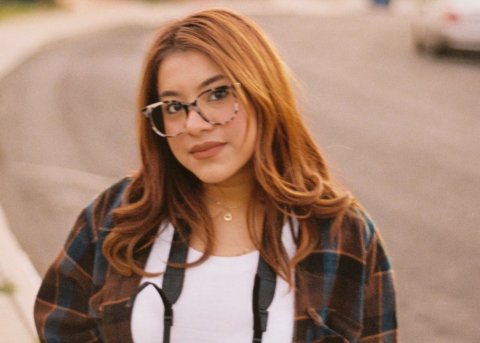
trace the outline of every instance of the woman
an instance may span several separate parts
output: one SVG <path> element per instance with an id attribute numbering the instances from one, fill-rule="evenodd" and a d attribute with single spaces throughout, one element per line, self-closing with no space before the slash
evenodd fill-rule
<path id="1" fill-rule="evenodd" d="M 62 251 L 45 275 L 35 307 L 35 319 L 41 340 L 49 342 L 250 342 L 396 342 L 397 331 L 392 273 L 380 238 L 371 221 L 352 196 L 332 184 L 324 159 L 303 122 L 295 102 L 283 62 L 258 27 L 247 18 L 225 10 L 207 10 L 174 22 L 161 29 L 147 55 L 139 101 L 138 119 L 142 165 L 135 174 L 119 182 L 100 195 L 81 213 Z"/>

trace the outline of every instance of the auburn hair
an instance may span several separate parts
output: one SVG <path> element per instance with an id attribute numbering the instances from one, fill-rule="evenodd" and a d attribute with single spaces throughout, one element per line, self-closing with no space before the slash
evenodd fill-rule
<path id="1" fill-rule="evenodd" d="M 334 227 L 342 224 L 345 214 L 355 201 L 350 194 L 333 185 L 325 160 L 303 121 L 294 97 L 287 69 L 279 55 L 259 27 L 248 18 L 227 10 L 214 9 L 199 12 L 168 24 L 158 32 L 146 56 L 138 103 L 138 132 L 142 167 L 132 176 L 121 206 L 114 211 L 115 226 L 105 239 L 103 251 L 110 264 L 122 275 L 138 274 L 147 275 L 135 257 L 137 252 L 152 244 L 160 224 L 168 219 L 178 230 L 186 225 L 191 231 L 180 232 L 183 239 L 187 239 L 190 232 L 200 233 L 207 241 L 204 255 L 191 265 L 201 263 L 211 254 L 214 242 L 212 221 L 202 201 L 202 183 L 176 160 L 169 149 L 166 139 L 155 134 L 140 109 L 149 104 L 158 101 L 158 71 L 163 60 L 170 54 L 183 51 L 194 51 L 202 53 L 218 65 L 231 81 L 240 83 L 239 99 L 248 112 L 256 117 L 258 127 L 255 151 L 251 162 L 256 184 L 254 197 L 261 199 L 265 210 L 264 227 L 261 239 L 252 235 L 253 229 L 249 228 L 253 240 L 262 255 L 275 271 L 292 285 L 291 270 L 314 250 L 320 238 L 319 218 L 329 220 Z M 293 258 L 289 259 L 283 247 L 281 239 L 281 223 L 292 218 L 298 220 L 297 251 Z M 253 222 L 253 208 L 249 208 L 247 217 L 249 224 Z"/>

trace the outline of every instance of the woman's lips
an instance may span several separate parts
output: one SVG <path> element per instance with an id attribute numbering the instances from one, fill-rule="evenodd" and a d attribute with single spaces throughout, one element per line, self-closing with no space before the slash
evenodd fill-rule
<path id="1" fill-rule="evenodd" d="M 191 153 L 195 159 L 200 160 L 207 159 L 212 157 L 216 155 L 222 150 L 226 143 L 220 142 L 205 142 L 205 143 L 194 145 L 189 151 L 189 153 Z"/>

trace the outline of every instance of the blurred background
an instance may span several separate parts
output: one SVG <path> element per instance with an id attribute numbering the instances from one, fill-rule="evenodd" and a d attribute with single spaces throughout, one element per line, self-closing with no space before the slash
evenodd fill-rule
<path id="1" fill-rule="evenodd" d="M 27 283 L 16 277 L 15 256 L 5 256 L 7 247 L 14 243 L 1 235 L 10 235 L 28 257 L 35 275 L 27 297 L 36 292 L 37 281 L 58 252 L 79 212 L 99 192 L 138 166 L 135 123 L 135 103 L 143 57 L 155 30 L 166 21 L 201 8 L 217 6 L 231 8 L 253 17 L 273 40 L 295 76 L 299 101 L 311 129 L 331 164 L 334 175 L 354 193 L 372 215 L 382 233 L 395 268 L 402 342 L 480 342 L 480 328 L 475 320 L 480 317 L 479 215 L 480 195 L 480 56 L 480 0 L 457 0 L 461 4 L 442 0 L 226 0 L 156 1 L 74 0 L 12 1 L 0 0 L 0 204 L 5 216 L 4 231 L 0 230 L 0 278 L 0 307 Z M 0 341 L 32 342 L 30 313 L 19 304 L 18 295 L 9 306 L 31 334 L 4 340 L 13 324 L 0 319 Z"/>

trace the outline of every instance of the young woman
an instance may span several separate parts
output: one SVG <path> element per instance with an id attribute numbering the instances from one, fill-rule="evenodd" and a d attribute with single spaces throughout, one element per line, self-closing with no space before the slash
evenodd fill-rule
<path id="1" fill-rule="evenodd" d="M 247 18 L 225 10 L 207 10 L 174 22 L 161 29 L 147 55 L 139 101 L 138 121 L 142 164 L 135 174 L 120 181 L 96 198 L 80 215 L 63 249 L 46 274 L 35 307 L 35 317 L 40 340 L 48 342 L 271 342 L 397 342 L 395 298 L 391 268 L 380 237 L 369 218 L 352 196 L 333 185 L 324 159 L 307 129 L 297 108 L 283 62 L 258 27 Z"/>

